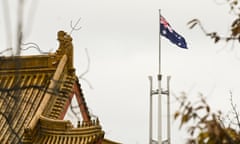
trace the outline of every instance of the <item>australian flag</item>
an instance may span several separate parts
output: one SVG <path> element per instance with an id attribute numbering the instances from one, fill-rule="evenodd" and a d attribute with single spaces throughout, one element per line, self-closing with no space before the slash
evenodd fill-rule
<path id="1" fill-rule="evenodd" d="M 173 30 L 169 23 L 166 20 L 163 16 L 160 16 L 160 34 L 164 36 L 168 39 L 173 43 L 182 48 L 187 49 L 187 45 L 185 40 L 184 37 L 183 37 Z"/>

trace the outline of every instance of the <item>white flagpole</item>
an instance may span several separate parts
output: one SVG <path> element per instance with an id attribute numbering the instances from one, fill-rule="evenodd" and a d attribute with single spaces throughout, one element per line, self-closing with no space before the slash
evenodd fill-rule
<path id="1" fill-rule="evenodd" d="M 161 15 L 161 11 L 159 8 L 159 21 L 158 19 L 159 27 L 159 66 L 158 81 L 158 144 L 162 144 L 162 103 L 161 92 L 162 94 L 161 85 L 161 81 L 162 77 L 161 72 L 161 37 L 160 30 L 161 32 L 160 25 L 160 19 Z"/>
<path id="2" fill-rule="evenodd" d="M 167 79 L 167 134 L 168 144 L 171 144 L 171 133 L 170 118 L 170 82 L 171 76 L 168 76 Z"/>
<path id="3" fill-rule="evenodd" d="M 153 94 L 152 85 L 152 78 L 153 77 L 149 76 L 150 86 L 150 92 L 149 107 L 149 144 L 152 144 L 153 139 L 152 138 L 152 98 Z"/>

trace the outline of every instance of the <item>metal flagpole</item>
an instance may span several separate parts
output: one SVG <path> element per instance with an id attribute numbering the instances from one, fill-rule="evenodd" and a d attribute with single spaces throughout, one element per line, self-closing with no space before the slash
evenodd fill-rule
<path id="1" fill-rule="evenodd" d="M 167 76 L 167 134 L 168 144 L 171 144 L 171 134 L 170 119 L 170 82 L 171 76 Z"/>
<path id="2" fill-rule="evenodd" d="M 153 94 L 152 85 L 152 78 L 153 77 L 149 76 L 150 86 L 150 96 L 149 111 L 149 144 L 152 144 L 152 98 Z"/>
<path id="3" fill-rule="evenodd" d="M 161 85 L 161 81 L 162 77 L 161 72 L 161 37 L 160 30 L 161 32 L 160 25 L 160 19 L 161 15 L 161 11 L 159 8 L 159 21 L 158 19 L 159 27 L 159 66 L 158 81 L 158 144 L 162 144 L 162 103 L 161 92 L 162 94 Z"/>

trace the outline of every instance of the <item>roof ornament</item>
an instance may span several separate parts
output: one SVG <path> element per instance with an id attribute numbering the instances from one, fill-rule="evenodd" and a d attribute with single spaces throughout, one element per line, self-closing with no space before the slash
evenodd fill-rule
<path id="1" fill-rule="evenodd" d="M 65 32 L 61 30 L 62 31 L 59 31 L 57 35 L 58 35 L 57 38 L 59 42 L 59 45 L 60 43 L 58 50 L 57 48 L 56 54 L 59 60 L 60 59 L 61 59 L 62 56 L 66 54 L 68 58 L 68 66 L 69 68 L 73 68 L 73 50 L 72 37 L 68 34 L 66 33 L 68 32 Z"/>

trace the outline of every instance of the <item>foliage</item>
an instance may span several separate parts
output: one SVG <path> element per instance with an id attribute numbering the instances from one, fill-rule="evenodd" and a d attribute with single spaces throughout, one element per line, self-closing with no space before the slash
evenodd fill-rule
<path id="1" fill-rule="evenodd" d="M 177 97 L 177 101 L 180 103 L 178 110 L 175 112 L 174 117 L 175 120 L 180 120 L 180 130 L 183 126 L 187 126 L 187 130 L 189 137 L 187 140 L 187 144 L 240 144 L 240 119 L 239 114 L 237 111 L 236 105 L 233 105 L 232 94 L 230 91 L 231 100 L 230 98 L 231 104 L 231 110 L 228 115 L 223 115 L 221 111 L 213 112 L 209 104 L 207 103 L 205 98 L 201 94 L 198 100 L 194 103 L 187 99 L 185 92 L 179 97 Z M 229 5 L 230 14 L 234 15 L 234 19 L 230 27 L 230 34 L 225 36 L 221 36 L 216 32 L 207 32 L 201 23 L 199 19 L 194 19 L 188 22 L 189 28 L 191 29 L 198 25 L 205 34 L 207 36 L 214 40 L 215 44 L 216 43 L 222 40 L 227 42 L 232 41 L 236 41 L 240 42 L 240 0 L 222 0 Z"/>
<path id="2" fill-rule="evenodd" d="M 200 21 L 201 20 L 195 19 L 194 19 L 188 22 L 189 28 L 191 29 L 195 27 L 197 25 L 199 25 L 201 29 L 205 34 L 207 36 L 214 40 L 215 43 L 219 42 L 221 40 L 225 40 L 227 42 L 231 40 L 238 40 L 236 41 L 240 42 L 240 0 L 223 0 L 229 5 L 230 9 L 230 13 L 234 15 L 235 18 L 232 23 L 230 27 L 230 34 L 226 36 L 221 36 L 216 32 L 207 32 Z"/>
<path id="3" fill-rule="evenodd" d="M 174 115 L 174 119 L 180 119 L 180 130 L 183 126 L 184 125 L 188 125 L 187 127 L 187 131 L 190 137 L 188 138 L 187 143 L 188 144 L 240 144 L 240 132 L 237 130 L 232 128 L 233 124 L 230 120 L 228 124 L 227 128 L 224 123 L 225 123 L 223 115 L 220 111 L 216 112 L 212 112 L 210 107 L 203 96 L 201 95 L 198 101 L 197 101 L 193 103 L 187 99 L 186 95 L 183 92 L 182 96 L 178 97 L 177 98 L 178 101 L 180 105 L 178 109 L 178 111 L 176 111 Z"/>

